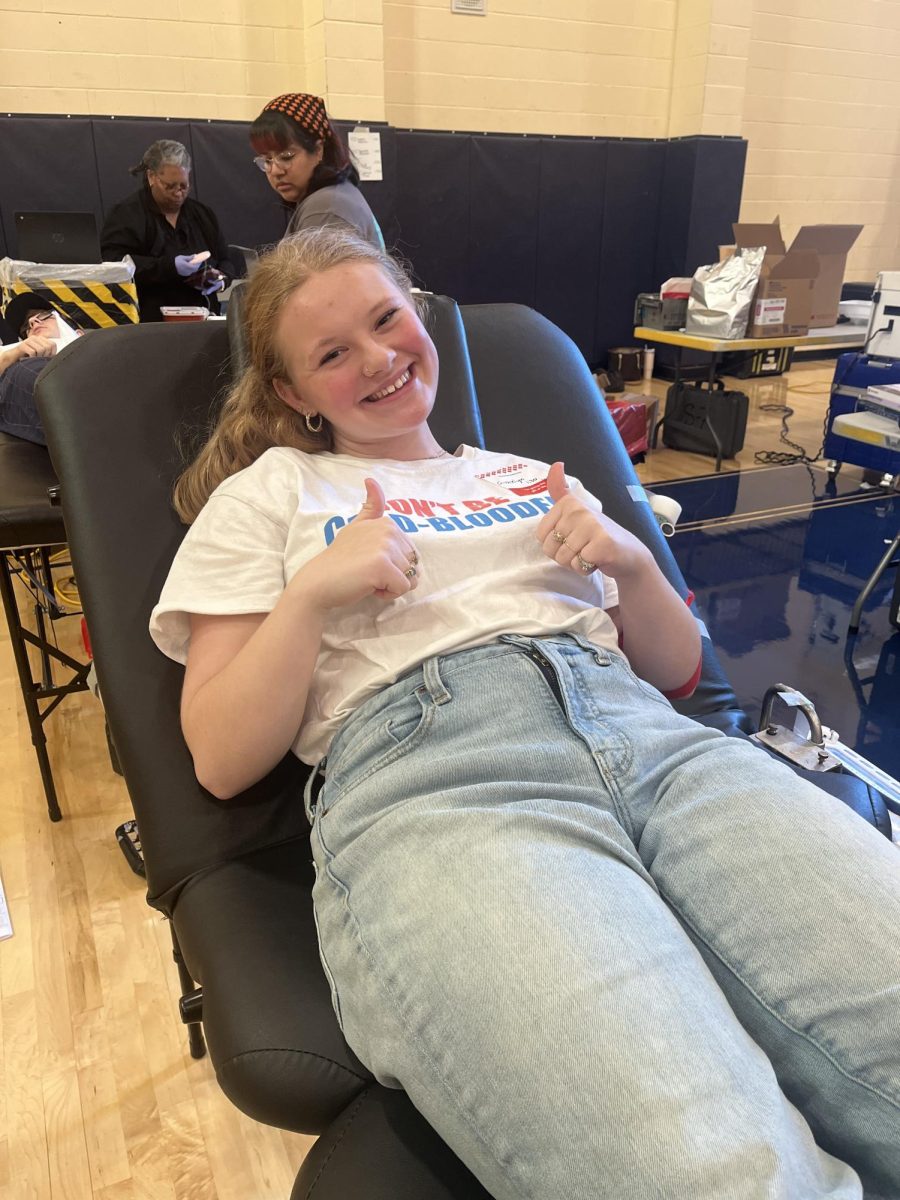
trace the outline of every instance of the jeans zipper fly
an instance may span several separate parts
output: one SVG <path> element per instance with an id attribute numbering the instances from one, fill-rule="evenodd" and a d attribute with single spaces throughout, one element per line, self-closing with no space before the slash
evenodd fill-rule
<path id="1" fill-rule="evenodd" d="M 560 708 L 564 708 L 563 698 L 557 677 L 551 663 L 541 654 L 533 648 L 528 650 L 529 655 L 537 665 L 544 677 Z"/>

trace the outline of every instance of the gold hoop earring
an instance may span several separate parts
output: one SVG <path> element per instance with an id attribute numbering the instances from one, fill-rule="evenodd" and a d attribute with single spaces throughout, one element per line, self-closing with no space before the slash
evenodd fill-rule
<path id="1" fill-rule="evenodd" d="M 305 412 L 304 419 L 308 431 L 312 434 L 318 434 L 322 430 L 324 421 L 320 412 L 313 415 Z M 318 424 L 313 424 L 315 419 Z"/>

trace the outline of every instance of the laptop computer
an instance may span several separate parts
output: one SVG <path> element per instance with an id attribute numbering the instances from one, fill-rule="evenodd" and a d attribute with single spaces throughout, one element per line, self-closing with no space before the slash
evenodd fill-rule
<path id="1" fill-rule="evenodd" d="M 14 212 L 17 240 L 18 259 L 41 263 L 71 264 L 76 263 L 97 263 L 101 261 L 100 244 L 94 212 Z"/>

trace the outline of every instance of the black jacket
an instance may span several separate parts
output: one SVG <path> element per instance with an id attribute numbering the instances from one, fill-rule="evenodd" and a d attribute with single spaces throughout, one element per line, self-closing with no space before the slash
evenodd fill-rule
<path id="1" fill-rule="evenodd" d="M 185 200 L 174 228 L 156 207 L 148 187 L 144 186 L 112 208 L 106 217 L 101 234 L 101 251 L 105 261 L 116 261 L 129 254 L 136 265 L 136 278 L 141 322 L 162 320 L 160 305 L 205 305 L 208 299 L 212 312 L 219 312 L 216 296 L 205 297 L 179 276 L 174 263 L 174 256 L 208 250 L 212 253 L 207 265 L 216 268 L 226 276 L 226 287 L 237 273 L 213 210 L 190 196 Z"/>

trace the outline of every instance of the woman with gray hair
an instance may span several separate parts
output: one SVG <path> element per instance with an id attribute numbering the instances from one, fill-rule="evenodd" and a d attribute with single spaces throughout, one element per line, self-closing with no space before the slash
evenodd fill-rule
<path id="1" fill-rule="evenodd" d="M 101 248 L 104 260 L 118 260 L 129 254 L 136 265 L 136 280 L 141 322 L 162 320 L 161 306 L 203 305 L 218 313 L 217 293 L 227 286 L 237 272 L 228 255 L 228 248 L 212 209 L 189 196 L 191 159 L 184 144 L 163 138 L 151 144 L 130 174 L 142 177 L 142 186 L 108 213 L 101 234 Z"/>

